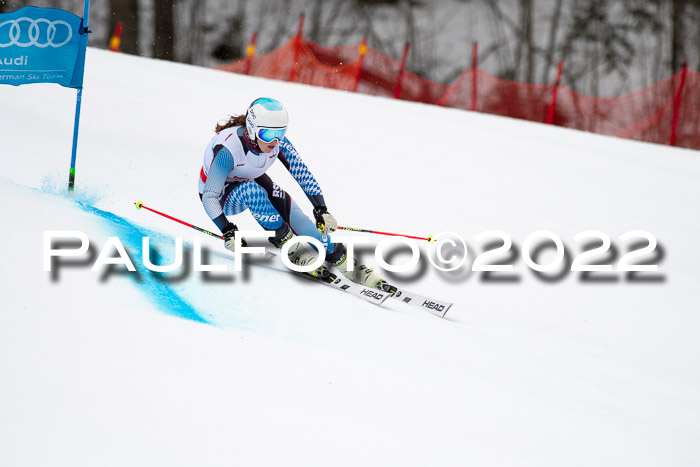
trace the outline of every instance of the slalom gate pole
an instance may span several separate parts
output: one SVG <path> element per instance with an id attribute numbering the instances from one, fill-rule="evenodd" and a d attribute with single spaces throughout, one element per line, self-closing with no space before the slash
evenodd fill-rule
<path id="1" fill-rule="evenodd" d="M 337 228 L 340 230 L 345 230 L 358 232 L 375 234 L 391 236 L 398 236 L 420 240 L 424 240 L 430 243 L 434 240 L 432 236 L 427 237 L 421 237 L 401 234 L 384 232 L 366 229 L 357 228 L 349 227 L 344 227 L 338 226 Z"/>
<path id="2" fill-rule="evenodd" d="M 224 237 L 218 234 L 216 234 L 176 218 L 146 206 L 140 201 L 134 203 L 137 209 L 142 209 L 142 208 L 184 225 L 211 236 L 224 240 Z"/>
<path id="3" fill-rule="evenodd" d="M 68 193 L 72 196 L 74 190 L 76 167 L 77 149 L 82 97 L 83 86 L 82 85 L 82 76 L 79 83 L 81 83 L 77 90 L 75 113 L 74 126 L 74 131 L 72 144 L 71 159 L 69 173 Z M 84 7 L 84 13 L 79 33 L 85 36 L 91 32 L 88 28 L 89 22 L 89 14 L 90 0 L 85 0 Z M 80 73 L 84 73 L 84 59 L 81 68 Z M 82 53 L 85 54 L 85 48 L 82 48 Z M 86 41 L 84 47 L 88 47 Z"/>
<path id="4" fill-rule="evenodd" d="M 81 87 L 77 89 L 74 125 L 74 130 L 70 165 L 69 174 L 68 193 L 72 194 L 74 190 L 76 169 L 77 149 L 78 137 L 80 118 L 82 94 L 83 88 Z"/>

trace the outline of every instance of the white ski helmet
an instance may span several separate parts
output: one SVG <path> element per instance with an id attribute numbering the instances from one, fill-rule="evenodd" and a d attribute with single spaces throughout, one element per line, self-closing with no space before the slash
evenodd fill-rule
<path id="1" fill-rule="evenodd" d="M 252 141 L 259 139 L 264 142 L 269 143 L 277 139 L 279 142 L 283 138 L 288 124 L 288 116 L 287 111 L 283 105 L 277 100 L 263 97 L 257 99 L 251 103 L 246 113 L 246 128 L 249 136 Z"/>

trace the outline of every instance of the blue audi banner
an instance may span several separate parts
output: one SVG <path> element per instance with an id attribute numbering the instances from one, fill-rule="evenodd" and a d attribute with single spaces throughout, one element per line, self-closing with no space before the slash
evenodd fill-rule
<path id="1" fill-rule="evenodd" d="M 71 13 L 59 9 L 34 7 L 26 7 L 16 11 L 0 15 L 0 84 L 19 85 L 35 83 L 56 83 L 62 86 L 78 89 L 82 88 L 85 58 L 88 36 L 81 18 Z"/>

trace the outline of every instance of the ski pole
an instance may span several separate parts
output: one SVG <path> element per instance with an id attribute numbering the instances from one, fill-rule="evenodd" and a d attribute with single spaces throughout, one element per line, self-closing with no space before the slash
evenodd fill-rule
<path id="1" fill-rule="evenodd" d="M 345 230 L 359 232 L 392 236 L 400 236 L 408 238 L 423 240 L 428 241 L 426 242 L 430 243 L 434 240 L 432 236 L 426 237 L 428 238 L 423 237 L 413 236 L 402 234 L 384 232 L 372 230 L 358 228 L 348 227 L 344 227 L 338 226 L 337 228 L 340 230 Z"/>
<path id="2" fill-rule="evenodd" d="M 135 203 L 137 209 L 145 209 L 152 212 L 177 222 L 201 232 L 223 240 L 223 236 L 211 232 L 204 229 L 151 208 L 143 204 L 144 203 L 140 201 Z M 344 230 L 391 236 L 400 236 L 415 239 L 428 241 L 429 243 L 433 241 L 432 235 L 426 238 L 422 237 L 377 231 L 365 229 L 338 226 L 338 230 Z"/>
<path id="3" fill-rule="evenodd" d="M 218 234 L 216 234 L 176 218 L 148 207 L 144 205 L 142 201 L 139 201 L 135 203 L 137 209 L 142 209 L 142 208 L 162 216 L 177 222 L 201 232 L 223 240 L 224 240 L 224 237 Z"/>

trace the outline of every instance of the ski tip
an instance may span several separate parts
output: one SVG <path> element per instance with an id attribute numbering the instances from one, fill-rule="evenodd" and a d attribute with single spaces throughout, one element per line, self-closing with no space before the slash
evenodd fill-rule
<path id="1" fill-rule="evenodd" d="M 447 313 L 451 308 L 453 304 L 454 303 L 447 303 L 447 304 L 444 309 L 441 315 L 439 316 L 444 319 Z"/>

